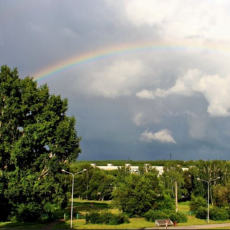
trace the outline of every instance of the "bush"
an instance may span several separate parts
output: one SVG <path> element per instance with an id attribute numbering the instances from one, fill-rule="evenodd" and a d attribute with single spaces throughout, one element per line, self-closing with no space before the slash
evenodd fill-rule
<path id="1" fill-rule="evenodd" d="M 227 220 L 229 217 L 227 210 L 216 207 L 215 207 L 211 209 L 210 210 L 210 219 L 213 220 Z"/>
<path id="2" fill-rule="evenodd" d="M 130 223 L 130 222 L 127 216 L 123 214 L 112 214 L 111 216 L 108 224 L 111 225 L 118 225 L 124 223 Z"/>
<path id="3" fill-rule="evenodd" d="M 159 198 L 154 205 L 154 210 L 171 210 L 171 211 L 175 210 L 175 202 L 171 197 L 170 195 L 164 194 L 162 195 L 164 196 L 159 197 Z"/>
<path id="4" fill-rule="evenodd" d="M 118 225 L 123 223 L 122 218 L 123 217 L 119 214 L 115 215 L 112 215 L 110 219 L 109 218 L 109 223 L 107 224 L 114 225 Z"/>
<path id="5" fill-rule="evenodd" d="M 150 210 L 144 214 L 145 219 L 148 221 L 154 222 L 157 219 L 169 219 L 169 215 L 168 210 Z"/>
<path id="6" fill-rule="evenodd" d="M 206 207 L 207 205 L 207 203 L 203 197 L 195 197 L 193 194 L 191 199 L 190 206 L 190 211 L 192 211 L 196 213 L 200 207 Z"/>
<path id="7" fill-rule="evenodd" d="M 103 211 L 102 213 L 101 211 L 100 218 L 102 223 L 109 224 L 109 222 L 112 218 L 113 214 L 107 211 Z"/>
<path id="8" fill-rule="evenodd" d="M 16 222 L 30 222 L 37 221 L 39 220 L 41 216 L 40 211 L 36 206 L 30 203 L 31 204 L 27 204 L 29 205 L 21 204 L 18 208 L 15 217 L 13 217 L 13 219 L 15 218 Z"/>
<path id="9" fill-rule="evenodd" d="M 169 217 L 169 219 L 173 221 L 173 222 L 177 221 L 177 223 L 186 223 L 188 220 L 187 215 L 182 213 L 176 212 L 178 213 L 171 213 Z"/>
<path id="10" fill-rule="evenodd" d="M 101 221 L 100 215 L 101 214 L 95 211 L 93 212 L 91 212 L 91 213 L 87 215 L 86 220 L 87 224 L 89 222 L 93 224 L 103 223 Z"/>
<path id="11" fill-rule="evenodd" d="M 105 211 L 104 211 L 100 213 L 95 211 L 86 215 L 86 223 L 98 224 L 98 223 L 102 224 L 117 225 L 124 223 L 129 223 L 129 221 L 128 217 L 124 214 L 113 214 L 109 212 Z"/>
<path id="12" fill-rule="evenodd" d="M 207 208 L 200 207 L 196 212 L 195 217 L 201 219 L 206 219 L 207 217 Z"/>
<path id="13" fill-rule="evenodd" d="M 149 221 L 153 222 L 158 219 L 169 219 L 173 221 L 173 222 L 176 221 L 179 223 L 183 223 L 187 222 L 187 216 L 185 214 L 181 213 L 179 213 L 173 212 L 169 210 L 150 210 L 144 214 L 146 220 Z"/>

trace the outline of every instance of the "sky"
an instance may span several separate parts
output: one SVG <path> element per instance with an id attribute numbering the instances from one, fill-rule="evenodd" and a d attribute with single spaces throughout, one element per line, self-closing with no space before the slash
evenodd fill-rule
<path id="1" fill-rule="evenodd" d="M 75 116 L 77 121 L 76 128 L 78 135 L 82 137 L 80 144 L 82 152 L 77 160 L 110 160 L 114 159 L 129 160 L 156 160 L 169 159 L 186 160 L 210 160 L 215 159 L 230 160 L 230 31 L 229 27 L 230 15 L 230 1 L 224 0 L 78 0 L 0 0 L 0 65 L 7 65 L 12 68 L 17 67 L 21 78 L 28 76 L 34 77 L 39 85 L 48 84 L 51 93 L 68 99 L 69 103 L 68 116 Z"/>

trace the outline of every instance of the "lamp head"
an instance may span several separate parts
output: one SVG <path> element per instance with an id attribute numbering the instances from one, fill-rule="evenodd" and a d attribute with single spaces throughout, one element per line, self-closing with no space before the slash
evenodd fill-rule
<path id="1" fill-rule="evenodd" d="M 81 170 L 84 172 L 88 170 L 86 169 Z"/>
<path id="2" fill-rule="evenodd" d="M 60 171 L 65 172 L 65 170 L 63 169 Z"/>

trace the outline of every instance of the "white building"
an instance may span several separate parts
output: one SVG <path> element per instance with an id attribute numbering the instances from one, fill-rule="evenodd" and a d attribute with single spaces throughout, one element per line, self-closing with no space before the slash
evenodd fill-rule
<path id="1" fill-rule="evenodd" d="M 121 166 L 114 166 L 113 164 L 109 163 L 108 162 L 107 166 L 98 166 L 94 163 L 92 163 L 91 166 L 96 167 L 102 170 L 119 170 L 117 169 L 123 167 Z M 131 172 L 136 173 L 134 172 L 139 172 L 139 166 L 133 166 L 130 164 L 125 164 L 125 167 L 130 167 Z M 151 168 L 155 168 L 159 173 L 160 176 L 163 173 L 164 167 L 165 166 L 150 166 Z M 182 168 L 183 172 L 184 171 L 188 170 L 188 168 Z M 147 165 L 149 164 L 145 164 L 145 167 L 149 166 Z"/>

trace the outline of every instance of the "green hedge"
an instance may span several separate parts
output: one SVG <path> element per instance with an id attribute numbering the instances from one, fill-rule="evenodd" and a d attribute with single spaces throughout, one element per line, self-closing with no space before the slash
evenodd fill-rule
<path id="1" fill-rule="evenodd" d="M 228 211 L 226 209 L 215 207 L 211 208 L 210 209 L 209 214 L 209 218 L 212 220 L 227 220 L 229 217 Z M 207 208 L 199 208 L 196 213 L 196 218 L 202 219 L 206 219 L 207 217 Z"/>
<path id="2" fill-rule="evenodd" d="M 99 224 L 117 225 L 124 223 L 129 223 L 129 221 L 128 217 L 124 214 L 113 214 L 107 211 L 104 211 L 100 213 L 95 211 L 92 212 L 86 215 L 86 223 Z"/>
<path id="3" fill-rule="evenodd" d="M 148 210 L 150 211 L 146 212 L 144 216 L 147 221 L 149 221 L 153 222 L 158 219 L 169 219 L 173 221 L 173 222 L 176 221 L 179 223 L 183 223 L 187 222 L 187 215 L 182 213 L 178 213 L 167 210 Z"/>
<path id="4" fill-rule="evenodd" d="M 178 213 L 171 213 L 169 217 L 170 220 L 174 222 L 176 221 L 178 223 L 186 223 L 188 220 L 187 215 L 182 213 L 176 212 Z"/>
<path id="5" fill-rule="evenodd" d="M 229 217 L 227 210 L 221 208 L 215 207 L 211 209 L 210 210 L 210 219 L 213 220 L 227 220 Z"/>
<path id="6" fill-rule="evenodd" d="M 202 207 L 198 208 L 198 210 L 196 212 L 195 217 L 201 219 L 206 219 L 207 217 L 207 208 Z"/>

